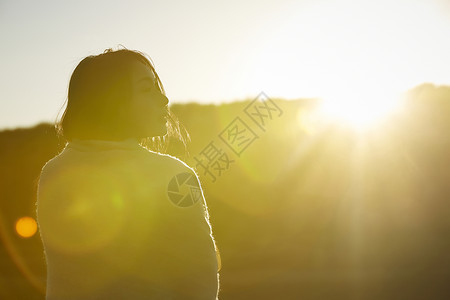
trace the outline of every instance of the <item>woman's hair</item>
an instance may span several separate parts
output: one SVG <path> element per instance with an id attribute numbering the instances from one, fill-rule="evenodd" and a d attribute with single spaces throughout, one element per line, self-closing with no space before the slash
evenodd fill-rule
<path id="1" fill-rule="evenodd" d="M 149 57 L 140 51 L 123 48 L 118 50 L 108 49 L 98 55 L 92 55 L 85 58 L 78 64 L 71 76 L 68 90 L 67 105 L 61 119 L 56 121 L 55 125 L 58 135 L 69 141 L 76 139 L 122 140 L 135 137 L 136 129 L 133 120 L 134 116 L 129 112 L 132 98 L 132 71 L 131 67 L 136 61 L 145 64 L 152 72 L 155 79 L 155 85 L 164 96 L 165 93 L 162 83 Z M 162 137 L 142 137 L 141 144 L 153 150 L 167 152 L 168 142 L 175 140 L 181 141 L 185 149 L 189 135 L 185 129 L 179 122 L 173 113 L 169 110 L 166 135 Z"/>

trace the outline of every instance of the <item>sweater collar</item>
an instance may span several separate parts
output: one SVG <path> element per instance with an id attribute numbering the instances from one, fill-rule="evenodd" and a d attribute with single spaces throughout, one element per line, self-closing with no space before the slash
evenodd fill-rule
<path id="1" fill-rule="evenodd" d="M 129 139 L 121 140 L 119 141 L 101 140 L 90 139 L 86 140 L 74 139 L 68 143 L 66 147 L 76 150 L 85 152 L 90 151 L 96 151 L 119 150 L 140 150 L 144 149 L 138 142 L 137 140 L 131 138 Z"/>

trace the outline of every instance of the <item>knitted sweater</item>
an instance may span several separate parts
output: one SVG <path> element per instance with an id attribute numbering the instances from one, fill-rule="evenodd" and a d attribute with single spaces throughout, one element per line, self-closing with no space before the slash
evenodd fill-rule
<path id="1" fill-rule="evenodd" d="M 208 209 L 195 171 L 176 158 L 146 150 L 132 139 L 122 141 L 78 140 L 68 143 L 61 153 L 46 163 L 40 175 L 36 205 L 39 230 L 43 244 L 47 266 L 47 300 L 77 299 L 216 299 L 219 287 L 219 259 L 209 220 Z"/>

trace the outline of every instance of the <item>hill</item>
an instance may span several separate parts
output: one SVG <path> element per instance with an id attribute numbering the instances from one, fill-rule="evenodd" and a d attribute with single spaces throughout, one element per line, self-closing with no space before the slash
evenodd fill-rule
<path id="1" fill-rule="evenodd" d="M 279 99 L 263 102 L 243 101 L 220 105 L 180 104 L 171 107 L 191 136 L 187 152 L 173 140 L 168 152 L 181 158 L 198 171 L 210 210 L 212 226 L 221 252 L 223 267 L 221 271 L 221 299 L 402 299 L 447 298 L 450 294 L 447 282 L 450 271 L 448 234 L 450 227 L 450 155 L 450 87 L 425 84 L 412 89 L 405 96 L 403 110 L 381 125 L 363 136 L 336 123 L 312 129 L 308 122 L 308 116 L 316 103 L 314 99 L 285 100 Z M 14 223 L 21 216 L 34 216 L 36 180 L 44 163 L 64 148 L 64 142 L 57 137 L 52 124 L 40 124 L 34 127 L 0 132 L 1 183 L 0 188 L 0 232 L 2 237 L 0 291 L 0 298 L 43 299 L 45 272 L 42 249 L 38 235 L 25 239 L 15 234 Z"/>

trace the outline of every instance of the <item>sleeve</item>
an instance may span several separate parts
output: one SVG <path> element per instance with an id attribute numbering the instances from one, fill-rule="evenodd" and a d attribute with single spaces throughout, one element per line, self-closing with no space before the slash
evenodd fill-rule
<path id="1" fill-rule="evenodd" d="M 220 268 L 220 257 L 212 231 L 209 212 L 208 208 L 200 182 L 195 172 L 191 168 L 186 167 L 172 177 L 169 182 L 168 187 L 167 196 L 171 204 L 171 210 L 170 215 L 173 216 L 170 222 L 168 235 L 173 237 L 176 244 L 172 248 L 177 249 L 170 253 L 174 259 L 178 261 L 181 272 L 180 281 L 183 278 L 191 278 L 187 281 L 179 284 L 183 287 L 183 292 L 189 295 L 209 295 L 204 298 L 200 296 L 193 298 L 200 299 L 214 299 L 217 294 L 219 283 L 218 281 L 219 277 L 218 272 Z"/>

